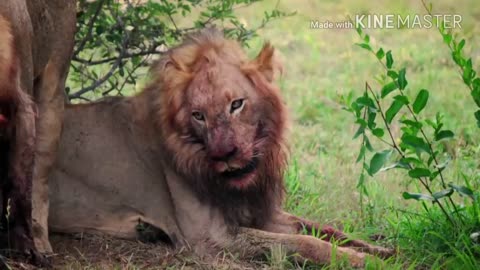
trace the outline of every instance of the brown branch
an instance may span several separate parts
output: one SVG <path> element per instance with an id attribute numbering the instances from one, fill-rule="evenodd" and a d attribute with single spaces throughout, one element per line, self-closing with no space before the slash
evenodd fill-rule
<path id="1" fill-rule="evenodd" d="M 92 33 L 94 24 L 97 19 L 102 7 L 105 2 L 105 0 L 100 0 L 98 3 L 98 5 L 96 10 L 94 14 L 90 20 L 87 25 L 87 30 L 88 28 L 87 34 L 84 39 L 80 42 L 80 44 L 76 49 L 73 54 L 75 56 L 79 54 L 84 48 L 87 42 L 93 38 Z"/>
<path id="2" fill-rule="evenodd" d="M 116 57 L 107 58 L 99 60 L 88 60 L 75 56 L 72 58 L 72 62 L 73 61 L 90 66 L 98 65 L 107 63 L 118 59 L 118 56 Z M 123 57 L 123 59 L 127 59 L 139 56 L 145 56 L 152 55 L 161 54 L 165 53 L 156 49 L 157 46 L 156 47 L 152 49 L 150 49 L 136 53 L 125 53 Z"/>
<path id="3" fill-rule="evenodd" d="M 173 18 L 169 12 L 168 16 L 174 27 L 177 32 L 179 32 L 179 29 L 176 24 Z"/>

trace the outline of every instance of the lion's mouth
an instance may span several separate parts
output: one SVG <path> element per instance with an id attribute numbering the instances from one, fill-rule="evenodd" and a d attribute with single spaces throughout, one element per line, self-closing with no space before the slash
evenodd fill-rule
<path id="1" fill-rule="evenodd" d="M 228 169 L 220 174 L 225 178 L 233 180 L 239 180 L 250 174 L 256 170 L 258 166 L 259 160 L 257 157 L 253 157 L 247 165 L 241 168 L 238 168 Z"/>

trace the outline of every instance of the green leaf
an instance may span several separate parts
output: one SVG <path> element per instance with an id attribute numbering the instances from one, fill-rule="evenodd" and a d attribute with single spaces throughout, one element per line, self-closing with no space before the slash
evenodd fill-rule
<path id="1" fill-rule="evenodd" d="M 394 62 L 391 51 L 390 49 L 386 54 L 386 65 L 388 69 L 391 69 L 393 65 Z"/>
<path id="2" fill-rule="evenodd" d="M 398 73 L 392 70 L 388 70 L 387 72 L 387 76 L 393 79 L 394 80 L 396 80 L 398 77 Z"/>
<path id="3" fill-rule="evenodd" d="M 445 32 L 445 24 L 444 23 L 440 23 L 438 28 L 440 32 L 442 35 L 443 36 Z"/>
<path id="4" fill-rule="evenodd" d="M 434 159 L 434 156 L 432 155 L 428 158 L 427 163 L 429 167 L 432 163 Z M 435 155 L 437 155 L 436 153 Z"/>
<path id="5" fill-rule="evenodd" d="M 384 135 L 384 130 L 381 128 L 376 128 L 372 130 L 372 134 L 379 138 L 383 137 Z"/>
<path id="6" fill-rule="evenodd" d="M 408 105 L 409 103 L 408 97 L 403 95 L 396 95 L 394 98 L 394 99 L 399 101 L 403 103 L 404 105 Z"/>
<path id="7" fill-rule="evenodd" d="M 374 150 L 367 136 L 365 136 L 365 145 L 367 150 L 371 152 L 375 151 Z"/>
<path id="8" fill-rule="evenodd" d="M 447 189 L 433 193 L 432 196 L 433 198 L 437 199 L 437 200 L 445 197 L 449 197 L 453 194 L 454 190 L 451 188 L 449 188 Z"/>
<path id="9" fill-rule="evenodd" d="M 452 183 L 449 183 L 448 185 L 460 194 L 464 196 L 471 197 L 469 198 L 473 199 L 475 198 L 474 195 L 473 191 L 469 188 L 468 187 L 456 185 Z"/>
<path id="10" fill-rule="evenodd" d="M 366 96 L 362 96 L 362 97 L 357 98 L 355 102 L 359 105 L 364 107 L 368 107 L 373 109 L 375 110 L 377 109 L 374 102 L 370 97 Z"/>
<path id="11" fill-rule="evenodd" d="M 404 103 L 400 101 L 396 100 L 394 100 L 390 107 L 387 110 L 385 114 L 387 123 L 390 124 L 395 116 L 400 110 L 403 107 Z"/>
<path id="12" fill-rule="evenodd" d="M 360 125 L 353 137 L 352 139 L 356 139 L 357 138 L 364 133 L 365 129 L 365 127 L 361 125 Z"/>
<path id="13" fill-rule="evenodd" d="M 475 117 L 477 120 L 477 125 L 480 129 L 480 110 L 479 110 L 474 113 Z"/>
<path id="14" fill-rule="evenodd" d="M 357 188 L 359 188 L 363 186 L 365 181 L 365 174 L 362 172 L 359 177 L 357 184 Z"/>
<path id="15" fill-rule="evenodd" d="M 361 27 L 359 25 L 356 29 L 357 33 L 361 36 L 362 36 L 363 32 Z"/>
<path id="16" fill-rule="evenodd" d="M 372 175 L 373 175 L 379 171 L 388 159 L 392 152 L 392 150 L 383 150 L 385 151 L 375 153 L 370 162 L 369 174 Z"/>
<path id="17" fill-rule="evenodd" d="M 370 39 L 369 35 L 367 33 L 364 37 L 364 39 L 365 43 L 369 43 Z"/>
<path id="18" fill-rule="evenodd" d="M 372 49 L 370 45 L 366 43 L 356 43 L 355 45 L 359 46 L 360 47 L 369 51 L 372 51 Z"/>
<path id="19" fill-rule="evenodd" d="M 430 170 L 423 168 L 414 168 L 408 172 L 408 175 L 413 178 L 430 177 L 431 173 Z"/>
<path id="20" fill-rule="evenodd" d="M 368 113 L 368 120 L 367 125 L 371 130 L 375 129 L 376 125 L 375 121 L 377 113 L 375 112 L 372 112 Z"/>
<path id="21" fill-rule="evenodd" d="M 401 120 L 400 122 L 408 126 L 418 129 L 422 128 L 422 123 L 412 120 L 407 119 L 405 120 Z"/>
<path id="22" fill-rule="evenodd" d="M 381 48 L 377 51 L 376 56 L 379 60 L 382 60 L 385 55 L 385 54 L 382 48 Z"/>
<path id="23" fill-rule="evenodd" d="M 452 131 L 448 130 L 443 130 L 439 132 L 435 135 L 435 140 L 438 141 L 442 140 L 443 139 L 453 138 L 454 137 L 454 133 Z"/>
<path id="24" fill-rule="evenodd" d="M 391 165 L 384 167 L 379 171 L 381 172 L 386 171 L 397 168 L 405 169 L 409 169 L 410 168 L 409 165 L 400 161 L 398 162 L 397 162 Z"/>
<path id="25" fill-rule="evenodd" d="M 480 85 L 475 85 L 473 90 L 471 91 L 471 95 L 473 98 L 478 107 L 480 107 Z"/>
<path id="26" fill-rule="evenodd" d="M 406 76 L 406 68 L 404 68 L 400 70 L 398 80 L 399 87 L 401 90 L 405 89 L 408 83 L 405 76 Z"/>
<path id="27" fill-rule="evenodd" d="M 463 67 L 463 74 L 462 76 L 465 83 L 465 84 L 470 85 L 471 81 L 472 80 L 474 76 L 474 72 L 472 68 L 473 65 L 472 60 L 473 59 L 469 58 Z"/>
<path id="28" fill-rule="evenodd" d="M 398 86 L 396 82 L 394 81 L 383 86 L 381 90 L 381 97 L 383 98 L 387 96 L 390 93 L 398 88 Z"/>
<path id="29" fill-rule="evenodd" d="M 422 161 L 417 158 L 413 157 L 406 157 L 408 158 L 404 158 L 400 159 L 400 162 L 407 164 L 413 164 L 417 166 L 421 165 L 422 163 Z"/>
<path id="30" fill-rule="evenodd" d="M 474 115 L 478 122 L 479 121 L 480 123 L 480 110 L 477 110 L 474 114 Z"/>
<path id="31" fill-rule="evenodd" d="M 421 89 L 416 98 L 413 104 L 413 110 L 415 114 L 417 114 L 421 112 L 427 104 L 429 96 L 429 92 L 425 89 Z"/>
<path id="32" fill-rule="evenodd" d="M 445 34 L 443 36 L 444 41 L 446 44 L 450 44 L 452 40 L 452 35 L 449 33 Z"/>
<path id="33" fill-rule="evenodd" d="M 366 147 L 363 144 L 362 147 L 361 146 L 360 151 L 356 161 L 357 164 L 359 162 L 364 158 L 365 154 Z"/>
<path id="34" fill-rule="evenodd" d="M 458 45 L 457 47 L 457 51 L 460 52 L 463 48 L 465 44 L 465 39 L 462 39 Z"/>
<path id="35" fill-rule="evenodd" d="M 461 56 L 459 52 L 452 52 L 451 54 L 454 61 L 457 65 L 462 66 L 463 66 L 463 62 L 464 60 L 462 56 Z"/>
<path id="36" fill-rule="evenodd" d="M 431 153 L 429 145 L 423 140 L 423 138 L 418 137 L 408 134 L 404 134 L 402 137 L 402 141 L 403 143 L 412 147 L 417 150 L 423 151 L 427 153 Z"/>
<path id="37" fill-rule="evenodd" d="M 435 199 L 429 195 L 417 193 L 403 192 L 402 196 L 403 198 L 409 200 L 407 199 L 422 200 L 427 200 L 432 201 Z"/>
<path id="38" fill-rule="evenodd" d="M 430 177 L 429 179 L 432 181 L 433 180 L 441 173 L 438 171 L 434 171 Z"/>
<path id="39" fill-rule="evenodd" d="M 356 123 L 365 128 L 367 125 L 367 121 L 366 123 L 365 119 L 361 118 L 357 118 L 355 122 Z"/>
<path id="40" fill-rule="evenodd" d="M 476 78 L 472 81 L 472 85 L 475 87 L 480 87 L 480 78 L 476 77 L 478 78 Z"/>

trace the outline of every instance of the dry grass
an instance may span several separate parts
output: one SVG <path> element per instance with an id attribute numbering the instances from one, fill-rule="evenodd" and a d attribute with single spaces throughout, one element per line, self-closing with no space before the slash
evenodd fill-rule
<path id="1" fill-rule="evenodd" d="M 198 269 L 202 270 L 225 269 L 261 269 L 269 267 L 260 261 L 241 261 L 236 258 L 234 254 L 230 254 L 225 252 L 220 253 L 213 257 L 206 256 L 201 258 L 186 248 L 177 251 L 166 245 L 160 244 L 150 244 L 137 241 L 123 240 L 105 236 L 86 234 L 64 235 L 54 234 L 50 239 L 55 253 L 49 256 L 53 269 L 68 269 L 75 270 L 86 269 L 90 270 L 113 269 L 131 270 L 142 269 Z M 37 268 L 24 262 L 8 260 L 7 263 L 11 269 L 20 270 L 32 270 Z"/>

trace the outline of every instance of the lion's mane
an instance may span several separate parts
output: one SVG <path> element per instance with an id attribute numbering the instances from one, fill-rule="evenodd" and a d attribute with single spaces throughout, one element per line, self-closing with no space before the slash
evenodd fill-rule
<path id="1" fill-rule="evenodd" d="M 148 113 L 155 116 L 156 126 L 162 136 L 162 146 L 172 158 L 166 162 L 176 170 L 185 180 L 202 202 L 211 203 L 222 211 L 228 225 L 232 228 L 243 226 L 261 228 L 270 217 L 275 208 L 280 206 L 284 195 L 283 179 L 288 151 L 284 140 L 287 120 L 285 106 L 280 96 L 280 90 L 272 83 L 274 67 L 272 66 L 273 48 L 267 43 L 256 60 L 249 60 L 237 42 L 225 38 L 217 29 L 208 29 L 191 36 L 179 46 L 170 50 L 151 69 L 153 79 L 145 91 L 151 106 L 145 106 L 154 109 Z M 201 145 L 192 143 L 190 120 L 190 113 L 182 109 L 187 97 L 185 90 L 200 67 L 199 62 L 205 58 L 213 61 L 220 57 L 222 61 L 237 66 L 247 78 L 248 77 L 260 96 L 264 109 L 258 112 L 262 114 L 260 126 L 261 130 L 257 145 L 260 149 L 262 158 L 259 164 L 255 184 L 243 190 L 236 190 L 227 187 L 210 173 L 204 152 Z M 207 72 L 219 72 L 220 68 L 213 68 Z"/>

